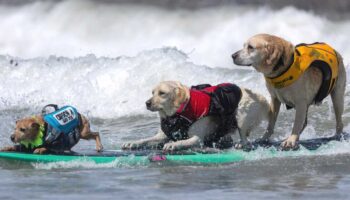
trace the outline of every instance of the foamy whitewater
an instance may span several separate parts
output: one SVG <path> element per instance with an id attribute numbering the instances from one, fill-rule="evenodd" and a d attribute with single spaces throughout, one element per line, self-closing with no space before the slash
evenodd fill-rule
<path id="1" fill-rule="evenodd" d="M 180 80 L 188 85 L 206 82 L 215 83 L 230 81 L 255 90 L 267 95 L 262 76 L 249 68 L 240 68 L 233 65 L 230 55 L 242 47 L 244 41 L 254 34 L 264 32 L 279 35 L 294 43 L 321 41 L 328 42 L 342 54 L 347 65 L 350 61 L 350 49 L 347 39 L 350 21 L 333 22 L 308 12 L 289 7 L 275 11 L 268 8 L 257 8 L 237 6 L 216 7 L 197 10 L 169 10 L 152 7 L 132 5 L 102 4 L 92 1 L 63 1 L 58 3 L 52 2 L 38 2 L 16 7 L 0 6 L 0 82 L 0 90 L 1 96 L 0 109 L 41 107 L 44 102 L 52 102 L 72 104 L 96 117 L 109 118 L 147 113 L 144 107 L 144 102 L 150 95 L 151 88 L 161 80 Z"/>
<path id="2" fill-rule="evenodd" d="M 102 3 L 97 1 L 40 1 L 14 6 L 0 4 L 0 145 L 10 145 L 9 135 L 13 131 L 15 120 L 38 113 L 43 106 L 49 103 L 64 105 L 69 104 L 77 107 L 79 111 L 90 118 L 93 129 L 100 132 L 106 149 L 118 149 L 123 142 L 143 138 L 154 134 L 159 124 L 156 113 L 146 111 L 145 102 L 151 95 L 151 90 L 159 81 L 178 80 L 188 85 L 206 83 L 215 84 L 223 82 L 232 82 L 260 93 L 269 98 L 262 76 L 250 67 L 239 67 L 232 64 L 231 54 L 240 49 L 249 37 L 262 32 L 278 35 L 294 43 L 322 41 L 331 45 L 343 55 L 347 71 L 347 77 L 350 81 L 350 48 L 349 43 L 350 19 L 333 21 L 316 14 L 291 7 L 275 10 L 265 7 L 228 5 L 191 10 L 183 9 L 168 9 L 152 6 L 133 4 Z M 45 199 L 53 192 L 56 199 L 109 198 L 117 196 L 123 199 L 138 199 L 142 198 L 176 199 L 180 198 L 207 199 L 213 195 L 220 199 L 235 196 L 276 198 L 276 193 L 287 198 L 299 197 L 345 199 L 350 178 L 348 169 L 350 142 L 336 142 L 321 149 L 316 155 L 302 149 L 292 158 L 281 158 L 272 159 L 264 156 L 267 150 L 261 149 L 254 152 L 253 160 L 232 165 L 207 167 L 199 166 L 173 166 L 129 167 L 116 163 L 99 165 L 89 162 L 38 164 L 23 167 L 19 165 L 1 164 L 0 198 L 12 198 L 18 185 L 11 180 L 18 177 L 21 183 L 39 182 L 44 178 L 52 187 L 57 181 L 63 185 L 53 190 L 51 186 L 36 185 L 31 188 L 38 193 L 31 196 L 30 190 L 17 194 L 17 198 Z M 309 108 L 308 125 L 301 137 L 307 139 L 334 134 L 335 122 L 331 100 L 328 96 L 321 106 Z M 283 106 L 278 120 L 273 139 L 280 140 L 289 135 L 292 128 L 295 111 L 287 111 Z M 343 116 L 346 132 L 350 132 L 350 94 L 347 88 L 345 99 L 345 111 Z M 74 148 L 78 151 L 95 148 L 93 142 L 82 141 Z M 252 136 L 252 140 L 260 137 L 267 124 L 263 124 Z M 86 194 L 76 194 L 75 186 L 80 190 L 90 189 Z M 304 194 L 302 183 L 311 190 Z M 28 180 L 22 177 L 28 173 L 34 173 Z M 337 191 L 329 195 L 333 185 L 337 186 Z M 60 178 L 68 179 L 69 184 Z"/>

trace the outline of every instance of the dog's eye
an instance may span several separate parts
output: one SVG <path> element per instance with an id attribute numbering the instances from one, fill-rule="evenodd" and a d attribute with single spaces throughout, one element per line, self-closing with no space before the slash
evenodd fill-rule
<path id="1" fill-rule="evenodd" d="M 22 132 L 25 132 L 26 129 L 24 128 L 20 128 L 21 133 Z"/>
<path id="2" fill-rule="evenodd" d="M 165 95 L 165 92 L 159 91 L 158 95 L 159 93 L 159 96 L 161 96 Z"/>
<path id="3" fill-rule="evenodd" d="M 253 46 L 249 45 L 247 46 L 248 50 L 253 50 L 255 48 Z"/>

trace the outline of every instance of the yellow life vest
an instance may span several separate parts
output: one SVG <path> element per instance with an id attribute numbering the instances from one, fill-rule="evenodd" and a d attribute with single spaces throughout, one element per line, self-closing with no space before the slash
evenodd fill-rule
<path id="1" fill-rule="evenodd" d="M 272 78 L 265 77 L 266 81 L 270 84 L 276 88 L 281 88 L 286 87 L 290 85 L 296 81 L 311 65 L 319 68 L 322 72 L 323 76 L 323 80 L 320 88 L 315 98 L 315 103 L 321 102 L 333 89 L 338 76 L 338 62 L 337 55 L 334 49 L 327 44 L 323 43 L 316 43 L 312 44 L 300 44 L 295 47 L 294 56 L 294 61 L 287 71 L 276 77 Z"/>

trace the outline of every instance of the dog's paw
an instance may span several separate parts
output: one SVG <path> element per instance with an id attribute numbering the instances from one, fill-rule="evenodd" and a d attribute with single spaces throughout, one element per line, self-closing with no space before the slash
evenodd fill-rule
<path id="1" fill-rule="evenodd" d="M 12 151 L 16 151 L 16 148 L 12 146 L 8 147 L 5 147 L 1 149 L 0 150 L 1 152 Z"/>
<path id="2" fill-rule="evenodd" d="M 38 148 L 36 149 L 35 149 L 33 153 L 36 154 L 43 154 L 48 150 L 45 148 Z"/>
<path id="3" fill-rule="evenodd" d="M 235 150 L 236 149 L 241 149 L 249 151 L 250 150 L 253 148 L 252 144 L 249 142 L 243 143 L 241 142 L 234 145 Z"/>
<path id="4" fill-rule="evenodd" d="M 121 148 L 124 150 L 133 150 L 139 148 L 140 144 L 135 142 L 128 142 L 121 145 L 123 146 Z"/>
<path id="5" fill-rule="evenodd" d="M 281 145 L 282 149 L 286 150 L 291 149 L 296 149 L 298 147 L 298 143 L 297 143 L 299 138 L 298 135 L 295 135 L 293 134 L 286 139 L 286 140 L 281 143 Z"/>
<path id="6" fill-rule="evenodd" d="M 180 145 L 179 145 L 175 142 L 170 142 L 172 143 L 167 143 L 163 146 L 163 150 L 166 151 L 173 151 L 178 150 L 180 149 Z"/>
<path id="7" fill-rule="evenodd" d="M 242 149 L 243 148 L 243 144 L 241 143 L 236 143 L 234 146 L 235 149 Z"/>
<path id="8" fill-rule="evenodd" d="M 104 148 L 103 147 L 101 144 L 100 146 L 96 146 L 96 151 L 98 152 L 102 152 Z"/>

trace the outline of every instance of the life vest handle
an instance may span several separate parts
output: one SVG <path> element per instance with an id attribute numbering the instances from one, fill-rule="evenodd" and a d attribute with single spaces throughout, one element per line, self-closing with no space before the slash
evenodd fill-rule
<path id="1" fill-rule="evenodd" d="M 56 110 L 55 111 L 59 110 L 59 108 L 57 104 L 49 104 L 45 106 L 42 108 L 42 110 L 41 114 L 44 115 L 49 114 L 46 112 L 46 108 L 48 107 L 52 107 Z"/>

